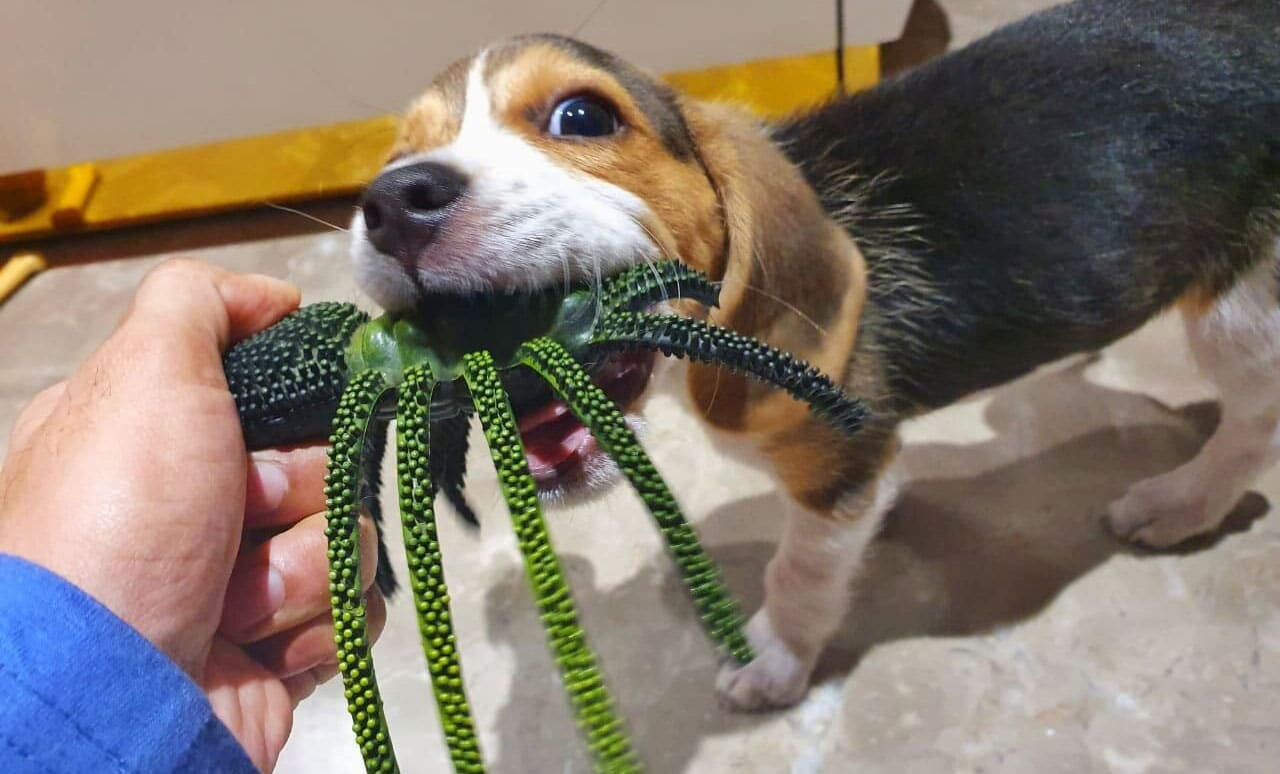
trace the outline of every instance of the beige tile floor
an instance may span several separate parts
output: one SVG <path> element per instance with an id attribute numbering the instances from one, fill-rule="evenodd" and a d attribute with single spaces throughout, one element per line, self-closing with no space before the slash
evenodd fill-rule
<path id="1" fill-rule="evenodd" d="M 1104 505 L 1132 482 L 1187 460 L 1216 421 L 1210 391 L 1190 367 L 1176 321 L 1160 320 L 1098 357 L 1067 363 L 911 424 L 902 463 L 908 482 L 858 586 L 854 608 L 807 701 L 787 713 L 744 717 L 724 714 L 711 691 L 716 664 L 641 506 L 623 489 L 595 503 L 549 514 L 554 536 L 593 639 L 642 755 L 653 772 L 1121 772 L 1269 772 L 1280 768 L 1280 522 L 1268 510 L 1280 494 L 1280 470 L 1264 475 L 1221 536 L 1178 554 L 1132 553 L 1108 537 L 1097 522 Z M 476 463 L 470 489 L 486 520 L 478 535 L 445 521 L 446 549 L 468 679 L 487 757 L 495 773 L 588 771 L 547 653 L 491 474 Z M 779 497 L 758 468 L 727 453 L 684 414 L 668 388 L 650 401 L 647 446 L 747 606 L 758 604 L 760 575 L 778 533 Z M 32 393 L 64 375 L 109 332 L 139 279 L 159 257 L 57 269 L 40 276 L 0 310 L 0 436 Z M 447 770 L 409 605 L 398 600 L 376 654 L 401 762 L 408 773 Z M 213 248 L 198 256 L 224 266 L 285 276 L 305 288 L 305 300 L 356 300 L 340 233 Z M 280 772 L 351 772 L 359 769 L 338 685 L 330 684 L 303 706 Z M 959 42 L 1043 2 L 1008 2 L 945 1 Z"/>

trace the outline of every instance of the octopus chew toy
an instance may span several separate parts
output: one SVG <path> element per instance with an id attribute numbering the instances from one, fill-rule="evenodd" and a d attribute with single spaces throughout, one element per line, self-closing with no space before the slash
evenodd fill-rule
<path id="1" fill-rule="evenodd" d="M 596 289 L 434 300 L 414 319 L 385 316 L 373 320 L 350 304 L 322 303 L 306 306 L 229 351 L 223 363 L 251 449 L 332 435 L 326 491 L 331 601 L 340 670 L 358 744 L 368 772 L 398 771 L 375 675 L 362 592 L 358 524 L 360 508 L 376 509 L 379 466 L 391 418 L 395 418 L 397 446 L 396 482 L 413 599 L 440 720 L 454 768 L 460 772 L 483 772 L 483 762 L 463 683 L 433 505 L 436 492 L 442 490 L 466 518 L 473 517 L 461 494 L 471 413 L 478 414 L 513 522 L 537 605 L 574 712 L 598 771 L 623 772 L 640 768 L 585 636 L 569 589 L 549 539 L 508 392 L 513 382 L 542 379 L 581 421 L 627 477 L 658 524 L 711 640 L 730 657 L 744 663 L 752 658 L 738 608 L 667 487 L 616 407 L 588 374 L 609 353 L 646 350 L 722 366 L 781 387 L 845 433 L 858 431 L 867 410 L 814 368 L 760 342 L 693 319 L 644 311 L 678 297 L 715 307 L 718 290 L 705 276 L 673 261 L 625 271 Z"/>

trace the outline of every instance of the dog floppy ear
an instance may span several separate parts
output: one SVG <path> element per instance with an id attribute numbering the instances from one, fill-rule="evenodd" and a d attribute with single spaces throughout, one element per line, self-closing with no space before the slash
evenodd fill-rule
<path id="1" fill-rule="evenodd" d="M 720 194 L 725 237 L 718 259 L 707 272 L 722 283 L 721 307 L 712 313 L 712 322 L 763 340 L 805 359 L 839 381 L 844 377 L 851 357 L 866 286 L 866 270 L 863 256 L 847 233 L 827 215 L 810 185 L 796 168 L 769 139 L 762 125 L 744 112 L 727 106 L 687 101 L 683 111 L 708 175 Z M 696 404 L 713 424 L 725 429 L 768 434 L 792 427 L 806 416 L 806 408 L 789 397 L 711 366 L 692 366 L 689 384 Z"/>

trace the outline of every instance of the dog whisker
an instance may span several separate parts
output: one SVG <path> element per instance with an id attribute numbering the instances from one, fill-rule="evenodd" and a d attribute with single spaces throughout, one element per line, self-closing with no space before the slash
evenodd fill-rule
<path id="1" fill-rule="evenodd" d="M 592 258 L 594 271 L 594 285 L 592 288 L 592 292 L 595 299 L 595 313 L 593 321 L 593 326 L 598 325 L 603 315 L 603 304 L 602 293 L 603 283 L 602 272 L 598 258 L 593 254 Z"/>
<path id="2" fill-rule="evenodd" d="M 746 290 L 757 294 L 780 305 L 824 336 L 829 334 L 824 327 L 793 304 L 780 297 L 746 281 L 739 281 L 740 285 Z M 725 284 L 729 280 L 723 280 L 720 284 Z"/>
<path id="3" fill-rule="evenodd" d="M 262 201 L 261 205 L 269 208 L 288 213 L 293 214 L 318 224 L 325 226 L 332 230 L 344 233 L 348 233 L 349 229 L 343 227 L 301 210 L 283 205 L 267 201 Z"/>
<path id="4" fill-rule="evenodd" d="M 572 283 L 572 271 L 568 255 L 562 251 L 559 253 L 560 263 L 562 267 L 563 281 L 563 291 L 565 295 L 569 294 Z"/>
<path id="5" fill-rule="evenodd" d="M 647 235 L 653 246 L 661 257 L 669 257 L 675 255 L 674 251 L 667 250 L 657 236 L 643 220 L 631 215 L 632 222 Z M 648 264 L 650 270 L 658 284 L 663 296 L 663 303 L 668 303 L 671 299 L 662 285 L 660 276 L 656 268 L 654 258 L 642 249 L 640 253 L 642 259 Z"/>
<path id="6" fill-rule="evenodd" d="M 568 36 L 576 39 L 581 33 L 602 9 L 607 5 L 608 0 L 600 0 L 589 12 L 577 26 Z"/>

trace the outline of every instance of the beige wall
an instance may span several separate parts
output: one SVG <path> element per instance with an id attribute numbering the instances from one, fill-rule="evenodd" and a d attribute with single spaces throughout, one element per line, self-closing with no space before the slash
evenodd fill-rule
<path id="1" fill-rule="evenodd" d="M 204 0 L 5 0 L 0 26 L 0 48 L 7 62 L 0 74 L 0 173 L 122 155 L 396 111 L 443 66 L 481 44 L 504 34 L 533 31 L 573 32 L 590 17 L 578 35 L 658 71 L 823 49 L 833 44 L 833 0 L 608 0 L 594 12 L 599 0 Z M 893 38 L 907 10 L 908 0 L 846 0 L 850 44 Z"/>

